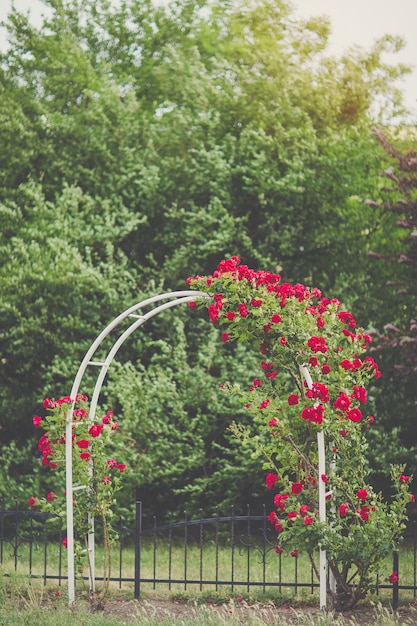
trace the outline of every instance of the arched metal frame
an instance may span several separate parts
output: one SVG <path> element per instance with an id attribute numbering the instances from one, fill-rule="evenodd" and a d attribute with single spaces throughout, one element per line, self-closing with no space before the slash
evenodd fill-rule
<path id="1" fill-rule="evenodd" d="M 130 335 L 147 321 L 163 311 L 174 307 L 180 304 L 192 302 L 199 298 L 211 298 L 208 294 L 189 290 L 163 293 L 146 299 L 132 306 L 118 316 L 100 333 L 87 352 L 81 363 L 73 383 L 70 395 L 72 402 L 67 415 L 66 426 L 66 505 L 67 527 L 68 600 L 71 606 L 75 601 L 74 534 L 73 505 L 73 494 L 75 490 L 86 488 L 85 484 L 73 486 L 72 441 L 73 412 L 77 395 L 85 372 L 89 366 L 98 368 L 98 374 L 90 404 L 90 420 L 94 419 L 98 401 L 103 382 L 110 366 L 119 349 Z M 104 360 L 97 361 L 93 360 L 94 356 L 107 336 L 124 321 L 131 317 L 134 321 L 120 334 L 107 354 Z M 94 532 L 90 532 L 88 539 L 88 547 L 90 567 L 90 591 L 94 590 Z M 169 300 L 145 313 L 138 315 L 137 311 L 164 300 Z M 94 520 L 90 519 L 91 525 Z"/>
<path id="2" fill-rule="evenodd" d="M 129 336 L 147 321 L 163 311 L 174 307 L 180 304 L 192 302 L 199 298 L 211 299 L 209 295 L 203 292 L 189 290 L 163 293 L 146 299 L 134 305 L 123 312 L 112 321 L 97 337 L 90 347 L 81 363 L 75 378 L 70 395 L 72 403 L 67 415 L 66 428 L 66 488 L 68 595 L 69 605 L 75 602 L 74 530 L 73 509 L 73 494 L 75 490 L 86 488 L 85 484 L 74 487 L 73 482 L 72 449 L 72 433 L 74 405 L 85 372 L 89 366 L 98 368 L 98 375 L 91 400 L 89 418 L 94 421 L 97 405 L 102 386 L 108 370 L 118 351 Z M 319 513 L 321 522 L 326 523 L 326 497 L 325 484 L 321 477 L 326 472 L 324 435 L 323 431 L 318 431 L 317 438 L 319 465 L 318 472 L 319 476 L 318 485 Z M 133 322 L 117 338 L 104 360 L 94 362 L 93 357 L 101 346 L 105 338 L 127 318 L 133 318 Z M 320 610 L 326 610 L 327 590 L 327 564 L 326 551 L 320 550 L 319 576 L 320 582 Z M 94 590 L 95 579 L 94 568 L 94 531 L 93 528 L 88 537 L 89 575 L 89 584 L 90 592 Z M 313 384 L 310 374 L 306 366 L 301 366 L 301 372 L 306 381 L 307 385 L 311 390 Z M 169 300 L 142 315 L 138 315 L 137 311 L 164 300 Z M 94 520 L 90 516 L 90 523 L 93 527 Z"/>

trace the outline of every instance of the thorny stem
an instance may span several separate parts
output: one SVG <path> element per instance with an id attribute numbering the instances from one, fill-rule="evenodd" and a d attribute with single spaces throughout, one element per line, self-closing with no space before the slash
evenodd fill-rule
<path id="1" fill-rule="evenodd" d="M 297 453 L 299 457 L 299 458 L 303 460 L 305 464 L 306 469 L 307 467 L 312 471 L 318 476 L 318 470 L 311 462 L 303 453 L 294 441 L 291 436 L 289 434 L 284 437 L 290 444 Z"/>

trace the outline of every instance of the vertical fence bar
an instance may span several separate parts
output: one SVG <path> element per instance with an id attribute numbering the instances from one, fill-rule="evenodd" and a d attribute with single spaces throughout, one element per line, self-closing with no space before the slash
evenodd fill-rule
<path id="1" fill-rule="evenodd" d="M 156 546 L 157 538 L 157 519 L 155 515 L 153 518 L 154 522 L 153 533 L 153 588 L 155 591 L 156 587 L 156 574 L 157 568 L 156 564 L 157 560 L 157 544 Z"/>
<path id="2" fill-rule="evenodd" d="M 216 507 L 216 511 L 215 534 L 215 590 L 218 591 L 218 584 L 219 562 L 219 513 L 217 505 Z"/>
<path id="3" fill-rule="evenodd" d="M 416 543 L 417 537 L 415 533 L 414 532 L 413 541 L 413 587 L 414 585 L 413 594 L 414 600 L 416 599 L 417 585 L 417 577 L 416 556 Z"/>
<path id="4" fill-rule="evenodd" d="M 263 541 L 262 553 L 263 563 L 263 569 L 262 582 L 263 594 L 266 590 L 266 563 L 267 549 L 266 534 L 267 530 L 266 523 L 267 520 L 266 515 L 266 507 L 263 503 L 263 527 L 262 531 Z"/>
<path id="5" fill-rule="evenodd" d="M 142 502 L 136 500 L 135 507 L 135 558 L 134 591 L 134 599 L 140 599 L 140 588 L 141 566 L 141 546 L 142 524 Z"/>
<path id="6" fill-rule="evenodd" d="M 281 596 L 282 592 L 282 555 L 280 552 L 279 557 L 279 593 Z"/>
<path id="7" fill-rule="evenodd" d="M 294 571 L 295 577 L 295 582 L 294 591 L 295 595 L 297 595 L 298 589 L 298 557 L 296 557 L 294 558 L 295 564 L 295 573 Z"/>
<path id="8" fill-rule="evenodd" d="M 44 530 L 44 552 L 43 550 L 44 558 L 44 570 L 43 577 L 44 581 L 44 586 L 46 586 L 47 578 L 47 546 L 48 542 L 47 531 L 47 526 L 45 523 Z"/>
<path id="9" fill-rule="evenodd" d="M 200 513 L 199 536 L 199 590 L 202 591 L 203 571 L 203 515 L 203 509 L 200 509 Z"/>
<path id="10" fill-rule="evenodd" d="M 119 589 L 121 589 L 122 583 L 122 572 L 123 552 L 123 526 L 121 517 L 119 515 Z"/>
<path id="11" fill-rule="evenodd" d="M 314 592 L 314 570 L 312 565 L 311 564 L 310 571 L 310 576 L 311 590 L 311 594 L 315 593 Z"/>
<path id="12" fill-rule="evenodd" d="M 392 606 L 393 610 L 397 610 L 398 608 L 399 594 L 399 590 L 398 579 L 393 585 L 393 591 Z M 394 550 L 393 555 L 393 571 L 396 572 L 399 577 L 399 552 Z"/>
<path id="13" fill-rule="evenodd" d="M 14 546 L 14 568 L 16 572 L 17 570 L 18 548 L 19 524 L 18 509 L 17 510 L 18 504 L 16 499 L 15 504 L 15 516 L 14 514 L 15 522 L 15 529 Z"/>
<path id="14" fill-rule="evenodd" d="M 235 515 L 234 504 L 231 507 L 231 591 L 234 592 L 234 572 L 235 552 Z"/>
<path id="15" fill-rule="evenodd" d="M 250 519 L 250 506 L 248 503 L 247 508 L 247 591 L 249 594 L 250 588 L 250 549 L 251 530 Z"/>
<path id="16" fill-rule="evenodd" d="M 173 514 L 169 513 L 169 521 L 168 544 L 168 584 L 169 590 L 171 590 L 172 582 L 172 527 L 172 515 Z"/>
<path id="17" fill-rule="evenodd" d="M 58 533 L 59 541 L 58 562 L 58 568 L 59 580 L 58 584 L 60 588 L 62 585 L 62 530 L 63 522 L 62 518 L 60 518 L 59 523 L 59 535 Z"/>
<path id="18" fill-rule="evenodd" d="M 0 534 L 0 564 L 3 564 L 3 545 L 4 539 L 5 519 L 4 499 L 1 502 L 1 513 Z"/>
<path id="19" fill-rule="evenodd" d="M 31 513 L 30 520 L 30 532 L 29 553 L 29 576 L 32 576 L 33 560 L 33 516 Z"/>
<path id="20" fill-rule="evenodd" d="M 184 590 L 188 589 L 187 588 L 187 551 L 188 543 L 187 545 L 188 539 L 188 520 L 186 511 L 184 511 Z"/>

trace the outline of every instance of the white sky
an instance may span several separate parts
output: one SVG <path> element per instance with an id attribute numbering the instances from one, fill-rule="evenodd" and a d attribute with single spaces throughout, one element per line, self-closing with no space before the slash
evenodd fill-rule
<path id="1" fill-rule="evenodd" d="M 303 17 L 326 15 L 331 18 L 332 32 L 330 42 L 329 53 L 340 54 L 352 45 L 359 45 L 368 50 L 375 40 L 385 34 L 400 35 L 406 40 L 406 48 L 400 53 L 386 59 L 391 61 L 400 62 L 412 66 L 413 72 L 402 82 L 401 87 L 404 93 L 407 107 L 413 111 L 415 123 L 417 115 L 417 0 L 292 0 L 292 4 L 299 15 Z M 34 24 L 39 23 L 40 17 L 45 8 L 40 0 L 14 0 L 14 4 L 19 10 L 30 11 Z M 6 18 L 12 4 L 12 0 L 0 0 L 0 21 Z M 4 33 L 4 29 L 0 29 L 0 48 L 4 49 L 6 44 Z"/>

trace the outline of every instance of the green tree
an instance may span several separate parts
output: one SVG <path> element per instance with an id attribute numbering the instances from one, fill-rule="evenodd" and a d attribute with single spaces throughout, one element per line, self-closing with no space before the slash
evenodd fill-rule
<path id="1" fill-rule="evenodd" d="M 122 309 L 155 291 L 183 288 L 188 275 L 207 273 L 219 260 L 236 252 L 251 266 L 281 267 L 285 280 L 318 285 L 357 310 L 359 323 L 377 325 L 392 307 L 388 296 L 382 307 L 373 304 L 387 275 L 376 269 L 367 252 L 383 240 L 395 248 L 384 213 L 362 203 L 366 197 L 375 197 L 385 155 L 370 133 L 377 104 L 398 111 L 395 80 L 405 69 L 384 64 L 384 50 L 401 44 L 387 36 L 368 52 L 354 51 L 337 60 L 325 54 L 330 25 L 325 20 L 295 21 L 288 2 L 264 0 L 231 3 L 179 0 L 163 6 L 137 0 L 123 0 L 114 6 L 105 1 L 47 0 L 52 13 L 38 29 L 14 9 L 7 22 L 10 46 L 0 59 L 0 180 L 1 260 L 0 403 L 5 441 L 18 441 L 23 446 L 28 435 L 22 424 L 30 419 L 44 396 L 60 396 L 69 389 L 78 363 L 97 333 Z M 178 325 L 165 322 L 150 328 L 148 341 L 130 341 L 111 377 L 109 399 L 123 407 L 133 431 L 146 414 L 134 411 L 126 396 L 149 384 L 158 393 L 171 388 L 170 407 L 178 452 L 185 428 L 201 429 L 198 447 L 205 461 L 192 454 L 172 482 L 179 491 L 188 488 L 196 507 L 205 488 L 223 497 L 226 479 L 219 476 L 238 461 L 223 429 L 234 408 L 211 403 L 212 396 L 234 362 L 228 351 L 216 353 L 208 380 L 206 364 L 195 355 L 211 341 L 208 329 L 188 323 L 186 310 L 176 316 L 186 338 L 174 355 L 164 347 L 157 367 L 151 347 L 176 344 Z M 139 477 L 141 452 L 152 450 L 145 462 L 155 469 L 162 457 L 156 439 L 149 447 L 143 438 L 133 450 Z M 166 418 L 165 394 L 152 410 L 152 419 L 162 433 Z M 246 486 L 239 482 L 239 493 L 258 491 L 256 478 L 236 467 L 235 475 L 245 476 Z M 190 375 L 191 392 L 176 373 L 175 360 Z M 249 355 L 239 376 L 250 378 L 251 362 Z M 177 456 L 172 455 L 164 477 L 174 471 Z M 193 363 L 192 376 L 183 363 Z M 192 406 L 200 406 L 197 419 Z"/>

